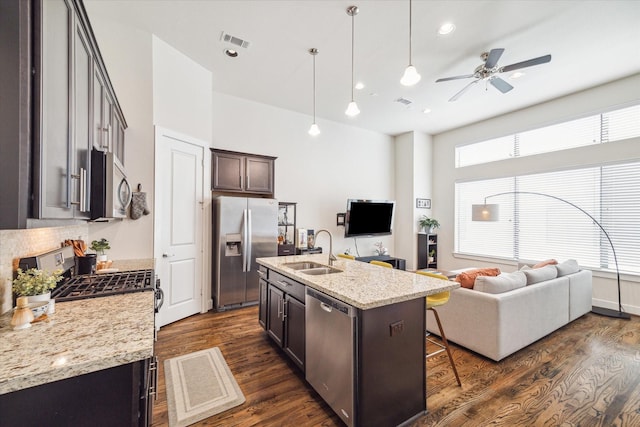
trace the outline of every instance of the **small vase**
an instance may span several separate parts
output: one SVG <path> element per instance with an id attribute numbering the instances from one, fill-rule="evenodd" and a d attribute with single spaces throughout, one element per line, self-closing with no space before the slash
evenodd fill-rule
<path id="1" fill-rule="evenodd" d="M 100 262 L 105 262 L 109 259 L 108 258 L 106 254 L 102 254 L 97 256 L 97 261 Z"/>
<path id="2" fill-rule="evenodd" d="M 51 291 L 46 293 L 37 295 L 27 296 L 27 300 L 28 304 L 35 308 L 31 309 L 35 318 L 42 316 L 43 314 L 51 312 L 50 310 L 51 300 Z M 46 303 L 44 305 L 41 303 Z"/>

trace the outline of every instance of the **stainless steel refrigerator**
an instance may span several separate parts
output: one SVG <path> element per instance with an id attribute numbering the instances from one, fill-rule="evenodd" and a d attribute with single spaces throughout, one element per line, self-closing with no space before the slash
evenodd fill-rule
<path id="1" fill-rule="evenodd" d="M 218 196 L 213 200 L 213 286 L 214 306 L 218 311 L 257 303 L 259 298 L 259 290 L 256 258 L 277 256 L 277 225 L 278 203 L 276 199 L 253 198 Z"/>

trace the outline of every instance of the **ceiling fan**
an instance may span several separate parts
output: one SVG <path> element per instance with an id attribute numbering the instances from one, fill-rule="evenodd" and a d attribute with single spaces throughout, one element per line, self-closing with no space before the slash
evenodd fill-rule
<path id="1" fill-rule="evenodd" d="M 498 73 L 508 72 L 523 68 L 550 62 L 552 55 L 547 55 L 501 67 L 500 68 L 497 64 L 504 51 L 502 47 L 481 54 L 481 59 L 486 61 L 475 69 L 473 74 L 463 75 L 438 79 L 436 82 L 441 82 L 460 79 L 473 78 L 477 79 L 467 85 L 450 99 L 449 102 L 455 101 L 473 85 L 483 80 L 491 84 L 502 93 L 506 93 L 513 89 L 511 85 L 497 75 Z"/>

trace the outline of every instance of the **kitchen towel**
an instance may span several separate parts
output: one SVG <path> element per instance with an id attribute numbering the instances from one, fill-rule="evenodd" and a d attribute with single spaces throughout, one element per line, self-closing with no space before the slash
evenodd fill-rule
<path id="1" fill-rule="evenodd" d="M 138 191 L 132 193 L 132 198 L 131 202 L 130 215 L 131 219 L 137 220 L 143 215 L 148 215 L 150 212 L 147 206 L 146 197 L 146 192 L 141 192 L 142 188 L 141 184 L 138 184 Z"/>

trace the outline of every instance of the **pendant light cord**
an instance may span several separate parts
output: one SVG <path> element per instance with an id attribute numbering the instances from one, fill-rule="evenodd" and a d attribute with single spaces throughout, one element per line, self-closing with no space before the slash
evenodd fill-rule
<path id="1" fill-rule="evenodd" d="M 351 63 L 352 67 L 351 84 L 351 93 L 352 97 L 351 101 L 354 101 L 354 17 L 355 13 L 352 13 L 351 16 L 352 20 L 351 45 Z"/>
<path id="2" fill-rule="evenodd" d="M 409 0 L 409 10 L 410 14 L 409 19 L 409 65 L 412 65 L 412 0 Z"/>
<path id="3" fill-rule="evenodd" d="M 316 52 L 312 52 L 313 60 L 313 122 L 315 125 L 316 121 L 316 58 L 317 50 Z M 315 51 L 315 47 L 313 50 Z"/>

